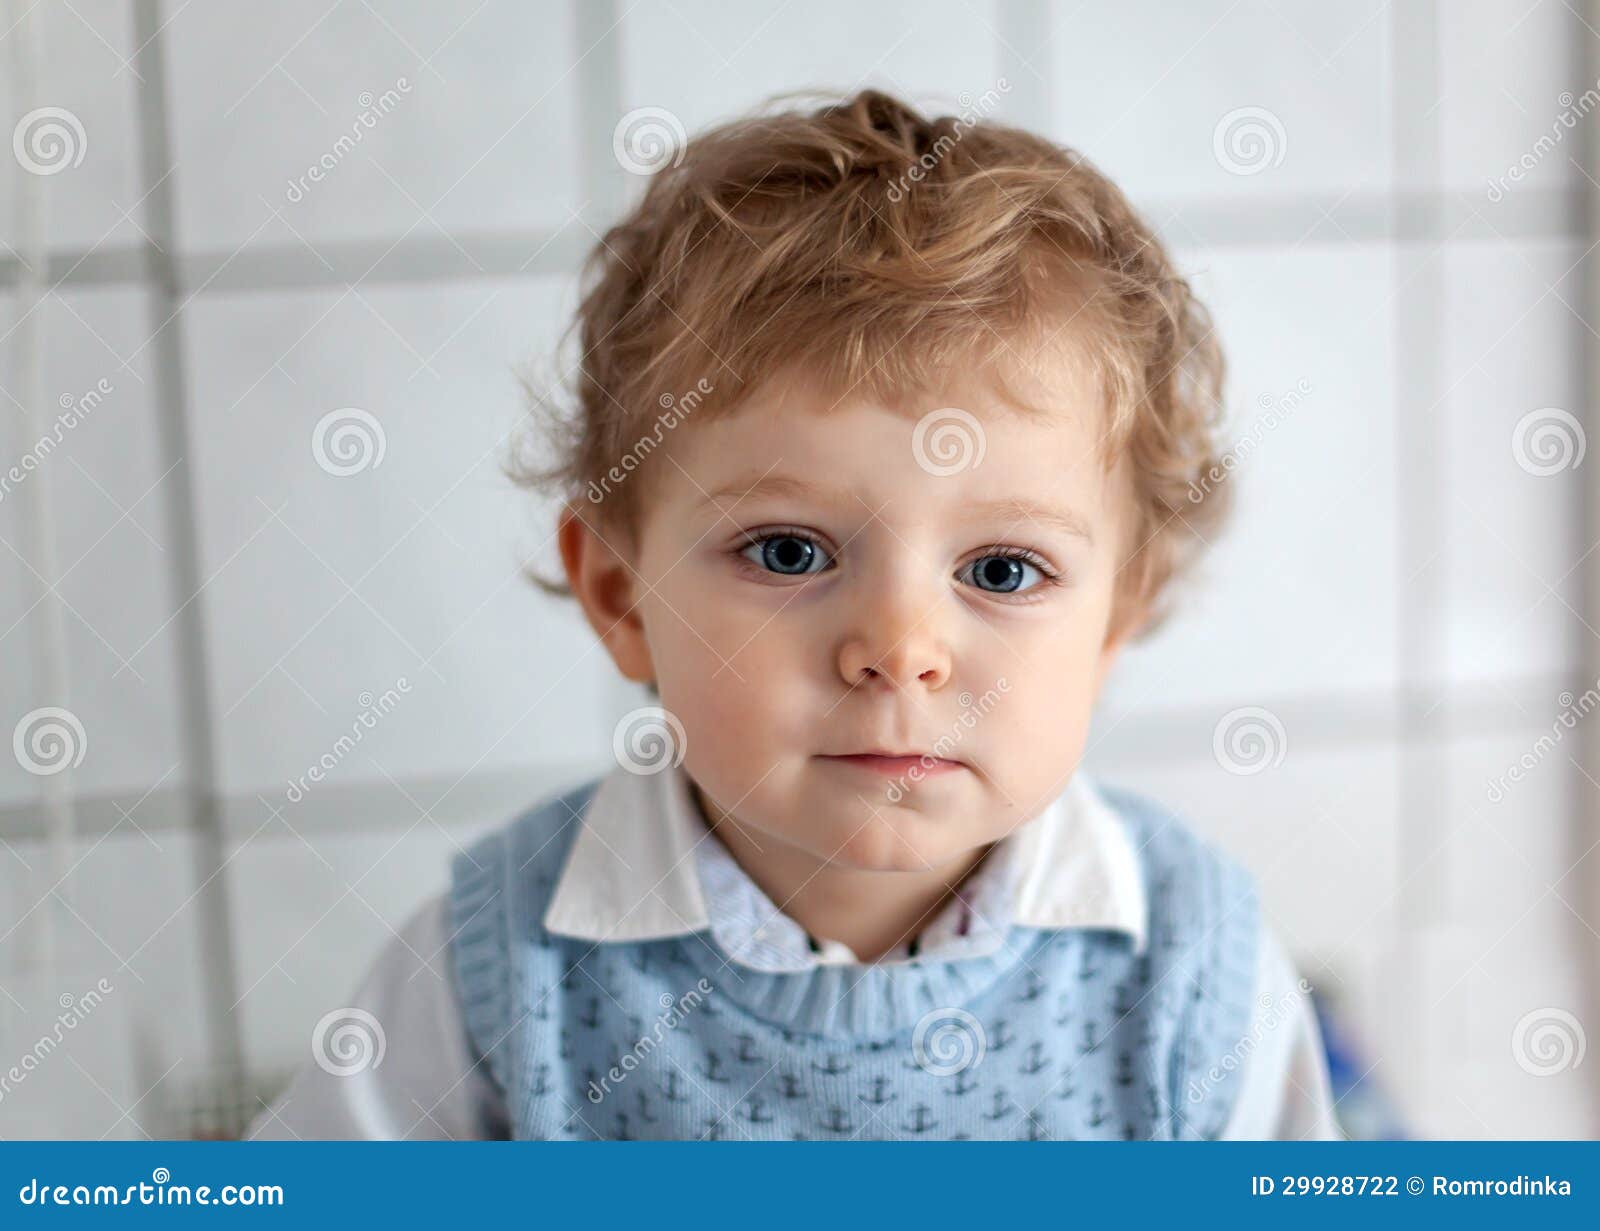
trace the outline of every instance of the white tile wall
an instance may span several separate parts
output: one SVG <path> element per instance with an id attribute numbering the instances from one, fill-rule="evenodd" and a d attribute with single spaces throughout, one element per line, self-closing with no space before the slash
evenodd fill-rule
<path id="1" fill-rule="evenodd" d="M 29 13 L 40 54 L 33 71 L 42 97 L 31 108 L 65 109 L 76 119 L 79 131 L 73 132 L 71 121 L 50 121 L 58 134 L 66 133 L 65 145 L 46 144 L 34 147 L 34 156 L 46 166 L 64 168 L 38 178 L 45 195 L 51 249 L 92 249 L 131 243 L 140 240 L 138 204 L 145 191 L 139 183 L 139 148 L 135 126 L 135 69 L 126 63 L 138 41 L 133 38 L 130 6 L 120 0 L 84 0 L 83 4 L 38 5 Z M 0 235 L 10 242 L 18 164 L 8 156 L 0 170 L 0 204 L 6 224 Z M 22 118 L 8 95 L 5 134 L 9 145 Z M 14 49 L 7 43 L 4 53 L 8 60 Z"/>
<path id="2" fill-rule="evenodd" d="M 576 102 L 571 5 L 545 0 L 525 4 L 503 0 L 467 9 L 423 3 L 330 5 L 301 0 L 291 4 L 200 6 L 179 13 L 168 29 L 181 242 L 185 248 L 232 248 L 250 242 L 300 243 L 441 236 L 562 222 L 583 203 L 570 170 L 576 166 Z M 327 156 L 331 161 L 321 182 L 310 182 L 293 201 L 290 186 Z M 391 89 L 399 101 L 367 126 L 360 120 Z"/>
<path id="3" fill-rule="evenodd" d="M 1562 1011 L 1590 1022 L 1594 932 L 1589 894 L 1594 868 L 1579 859 L 1594 837 L 1581 838 L 1552 822 L 1575 808 L 1571 735 L 1498 802 L 1490 802 L 1484 779 L 1532 750 L 1540 734 L 1549 734 L 1558 707 L 1553 703 L 1525 729 L 1452 740 L 1436 763 L 1444 844 L 1438 857 L 1449 868 L 1449 913 L 1418 932 L 1411 983 L 1398 989 L 1414 1020 L 1427 1026 L 1422 1062 L 1407 1090 L 1420 1122 L 1431 1133 L 1461 1137 L 1593 1137 L 1593 1086 L 1582 1065 L 1541 1074 L 1539 1061 L 1550 1055 L 1517 1043 L 1519 1022 L 1554 1022 Z"/>
<path id="4" fill-rule="evenodd" d="M 45 407 L 33 420 L 32 442 L 48 434 L 53 446 L 45 453 L 24 442 L 19 424 L 9 415 L 7 469 L 29 448 L 39 463 L 0 505 L 0 554 L 6 558 L 6 627 L 23 615 L 39 595 L 35 553 L 25 529 L 25 510 L 39 481 L 48 486 L 70 673 L 70 697 L 48 697 L 26 652 L 0 653 L 0 679 L 9 708 L 26 700 L 17 712 L 64 704 L 82 720 L 92 752 L 75 772 L 77 789 L 90 793 L 133 790 L 136 796 L 181 760 L 173 713 L 175 648 L 167 580 L 170 542 L 162 502 L 150 349 L 143 345 L 153 327 L 148 296 L 138 289 L 64 289 L 46 297 L 36 311 L 44 346 Z M 0 804 L 31 799 L 37 785 L 12 756 L 0 758 Z M 111 391 L 54 442 L 62 397 L 79 403 L 105 379 Z M 46 608 L 39 606 L 7 636 L 7 645 L 22 646 Z"/>
<path id="5" fill-rule="evenodd" d="M 1235 485 L 1235 517 L 1201 563 L 1189 599 L 1163 628 L 1127 652 L 1106 692 L 1108 713 L 1213 704 L 1257 704 L 1286 693 L 1368 692 L 1393 686 L 1396 676 L 1394 521 L 1398 513 L 1394 456 L 1393 260 L 1385 245 L 1305 244 L 1289 251 L 1244 249 L 1179 253 L 1179 259 L 1213 312 L 1231 363 L 1230 415 L 1224 436 L 1242 460 L 1226 481 Z"/>
<path id="6" fill-rule="evenodd" d="M 409 829 L 409 818 L 395 818 L 407 828 L 340 834 L 318 833 L 310 844 L 274 824 L 242 854 L 239 883 L 239 981 L 250 1053 L 272 1063 L 309 1060 L 312 1027 L 323 1014 L 348 1003 L 364 969 L 422 900 L 418 890 L 430 895 L 446 887 L 449 861 L 461 840 L 426 821 Z M 439 975 L 424 973 L 418 978 L 443 977 L 442 955 L 424 954 Z"/>
<path id="7" fill-rule="evenodd" d="M 1376 0 L 1333 6 L 1310 2 L 1164 6 L 1093 0 L 1083 5 L 1054 6 L 1050 70 L 1055 101 L 1049 135 L 1085 153 L 1139 200 L 1182 196 L 1257 199 L 1312 193 L 1337 198 L 1347 193 L 1383 192 L 1389 185 L 1390 22 Z M 1214 154 L 1219 126 L 1224 130 L 1223 146 L 1237 164 L 1260 167 L 1252 174 L 1231 173 Z M 1224 119 L 1243 109 L 1266 112 L 1266 116 Z"/>
<path id="8" fill-rule="evenodd" d="M 277 797 L 357 721 L 363 694 L 399 689 L 405 696 L 332 776 L 343 782 L 542 764 L 583 754 L 604 731 L 605 679 L 612 668 L 573 606 L 537 593 L 517 575 L 525 560 L 555 570 L 550 509 L 508 488 L 498 469 L 525 412 L 512 366 L 554 343 L 568 288 L 552 281 L 485 280 L 467 284 L 387 285 L 354 291 L 211 296 L 190 308 L 188 335 L 199 436 L 198 461 L 216 698 L 226 782 L 237 791 L 271 788 Z M 331 474 L 317 463 L 315 439 L 319 421 L 350 406 L 370 413 L 379 427 L 361 429 L 372 465 L 356 474 Z M 539 653 L 530 652 L 529 630 L 537 628 Z"/>
<path id="9" fill-rule="evenodd" d="M 121 1115 L 166 1078 L 204 1065 L 194 928 L 191 840 L 141 808 L 135 819 L 151 827 L 138 832 L 126 822 L 111 836 L 81 843 L 71 875 L 54 896 L 35 908 L 54 878 L 42 879 L 49 864 L 43 843 L 22 842 L 15 849 L 36 873 L 10 885 L 0 878 L 8 930 L 26 905 L 34 933 L 46 918 L 55 922 L 61 969 L 40 969 L 35 953 L 13 953 L 5 969 L 5 987 L 22 1001 L 22 1008 L 0 996 L 0 1042 L 9 1065 L 43 1035 L 55 1033 L 62 994 L 78 999 L 105 979 L 112 989 L 67 1037 L 69 1043 L 43 1057 L 40 1066 L 0 1106 L 0 1131 L 8 1137 L 55 1136 L 141 1138 L 147 1103 L 131 1117 Z"/>
<path id="10" fill-rule="evenodd" d="M 1441 448 L 1444 602 L 1438 612 L 1451 679 L 1482 681 L 1516 676 L 1556 678 L 1578 664 L 1582 573 L 1572 568 L 1584 552 L 1580 523 L 1566 513 L 1579 507 L 1586 468 L 1539 475 L 1519 465 L 1512 443 L 1519 421 L 1549 406 L 1581 415 L 1583 385 L 1572 358 L 1587 334 L 1575 312 L 1582 293 L 1577 265 L 1586 244 L 1553 240 L 1535 243 L 1465 243 L 1448 246 L 1440 255 L 1446 293 L 1441 316 L 1446 387 L 1430 412 Z"/>
<path id="11" fill-rule="evenodd" d="M 691 131 L 742 112 L 756 100 L 779 92 L 813 89 L 847 92 L 872 86 L 907 95 L 934 109 L 959 114 L 964 91 L 976 97 L 998 87 L 997 14 L 993 0 L 946 0 L 921 4 L 904 0 L 867 6 L 834 1 L 808 5 L 758 6 L 727 0 L 689 0 L 671 5 L 643 5 L 629 11 L 621 27 L 625 108 L 666 107 Z"/>
<path id="12" fill-rule="evenodd" d="M 1536 164 L 1514 188 L 1518 191 L 1569 186 L 1581 180 L 1572 158 L 1582 159 L 1577 143 L 1582 130 L 1557 124 L 1568 103 L 1564 91 L 1578 97 L 1597 84 L 1583 77 L 1580 52 L 1584 31 L 1572 7 L 1546 0 L 1530 5 L 1471 0 L 1437 6 L 1440 104 L 1436 115 L 1441 148 L 1438 173 L 1443 186 L 1470 194 L 1486 206 L 1489 182 L 1498 180 L 1526 154 L 1536 154 L 1535 144 L 1541 136 L 1562 137 L 1552 152 L 1538 155 Z"/>
<path id="13" fill-rule="evenodd" d="M 494 449 L 521 411 L 510 365 L 548 351 L 572 306 L 573 281 L 495 265 L 484 278 L 405 280 L 406 261 L 429 245 L 486 265 L 485 235 L 509 235 L 508 251 L 565 253 L 607 220 L 613 120 L 634 107 L 666 108 L 691 132 L 787 89 L 875 84 L 946 111 L 1016 75 L 1002 113 L 1087 153 L 1147 209 L 1216 315 L 1230 358 L 1231 433 L 1250 432 L 1270 396 L 1300 399 L 1234 476 L 1239 507 L 1170 626 L 1126 655 L 1101 702 L 1089 767 L 1176 806 L 1258 873 L 1268 914 L 1308 978 L 1352 1006 L 1358 1035 L 1418 1132 L 1455 1136 L 1593 1135 L 1595 1102 L 1587 1068 L 1540 1078 L 1515 1062 L 1510 1038 L 1526 1015 L 1592 998 L 1594 858 L 1572 839 L 1582 793 L 1564 746 L 1499 804 L 1484 785 L 1549 729 L 1579 666 L 1580 471 L 1540 478 L 1515 465 L 1510 436 L 1525 413 L 1548 405 L 1582 413 L 1581 239 L 1558 194 L 1581 182 L 1573 128 L 1501 202 L 1485 187 L 1557 126 L 1564 92 L 1585 90 L 1577 16 L 1558 0 L 1387 8 L 1381 4 L 1029 5 L 1022 0 L 760 6 L 675 0 L 669 5 L 306 4 L 165 6 L 178 254 L 232 256 L 180 318 L 218 752 L 229 821 L 237 989 L 248 1055 L 260 1067 L 297 1062 L 315 1018 L 346 997 L 381 944 L 444 878 L 447 855 L 471 832 L 505 818 L 507 782 L 564 780 L 603 754 L 610 716 L 633 702 L 577 615 L 514 577 L 530 552 L 549 567 L 549 509 L 505 489 Z M 107 373 L 117 394 L 49 460 L 66 599 L 73 697 L 91 736 L 79 789 L 137 795 L 178 760 L 167 528 L 162 524 L 145 292 L 72 286 L 45 304 L 48 396 L 81 392 Z M 115 969 L 127 991 L 97 1024 L 107 1037 L 50 1080 L 65 1083 L 15 1134 L 138 1132 L 111 1107 L 206 1075 L 189 850 L 174 799 L 161 793 L 107 838 L 79 844 L 62 974 L 42 977 L 16 934 L 0 947 L 9 989 L 37 1009 L 61 981 Z M 89 134 L 85 164 L 48 180 L 51 248 L 131 249 L 142 237 L 119 213 L 140 198 L 128 5 L 80 0 L 43 18 L 48 103 L 71 107 Z M 1280 767 L 1249 777 L 1226 773 L 1211 754 L 1216 720 L 1246 704 L 1282 714 L 1289 749 Z M 317 467 L 310 439 L 321 417 L 346 406 L 371 412 L 384 430 L 383 464 L 345 478 Z M 331 247 L 384 254 L 381 281 L 249 290 L 273 252 L 292 251 L 315 282 Z M 303 805 L 283 789 L 403 675 L 414 690 Z M 0 849 L 1 932 L 42 896 L 48 862 L 37 840 Z M 1241 175 L 1217 155 L 1218 125 L 1243 108 L 1263 122 L 1268 165 Z M 1384 194 L 1439 189 L 1454 196 L 1450 227 L 1418 237 Z M 31 599 L 12 552 L 0 552 L 0 622 L 10 627 Z M 349 151 L 335 149 L 364 106 L 404 77 L 409 87 Z M 37 705 L 27 653 L 0 653 L 0 689 Z M 0 809 L 31 797 L 38 783 L 0 760 Z M 287 186 L 327 153 L 335 165 L 298 200 Z M 27 1037 L 28 1021 L 0 999 L 0 1041 Z M 0 538 L 23 551 L 16 503 L 0 502 Z M 1265 242 L 1259 218 L 1294 223 L 1285 242 Z M 1400 683 L 1418 690 L 1409 720 L 1394 697 Z M 0 205 L 9 209 L 17 179 L 4 161 Z"/>

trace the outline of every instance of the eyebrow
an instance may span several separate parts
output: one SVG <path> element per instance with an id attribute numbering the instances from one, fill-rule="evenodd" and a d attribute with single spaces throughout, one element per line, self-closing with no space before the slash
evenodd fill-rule
<path id="1" fill-rule="evenodd" d="M 973 520 L 998 520 L 1011 524 L 1030 522 L 1050 526 L 1093 545 L 1095 538 L 1090 521 L 1075 510 L 1050 506 L 1020 497 L 1009 497 L 962 506 Z M 846 493 L 813 481 L 779 475 L 768 474 L 757 478 L 736 480 L 707 494 L 697 508 L 730 498 L 740 501 L 756 496 L 781 497 L 841 505 L 860 500 L 852 493 Z"/>

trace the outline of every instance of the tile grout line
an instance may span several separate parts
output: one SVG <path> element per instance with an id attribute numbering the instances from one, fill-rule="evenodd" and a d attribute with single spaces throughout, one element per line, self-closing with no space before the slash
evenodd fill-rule
<path id="1" fill-rule="evenodd" d="M 195 939 L 200 953 L 208 1064 L 229 1084 L 244 1080 L 244 1057 L 240 1022 L 230 1007 L 237 999 L 228 878 L 222 874 L 226 841 L 216 795 L 217 771 L 216 726 L 212 710 L 203 601 L 188 601 L 201 587 L 198 505 L 191 466 L 194 427 L 183 351 L 184 319 L 176 264 L 175 197 L 164 34 L 159 0 L 134 0 L 133 22 L 140 45 L 136 105 L 141 175 L 145 189 L 147 301 L 156 330 L 151 365 L 157 401 L 159 459 L 169 479 L 162 485 L 168 533 L 173 551 L 167 577 L 176 612 L 174 636 L 180 732 L 187 773 L 184 784 L 189 824 L 194 836 L 193 875 L 198 888 Z"/>

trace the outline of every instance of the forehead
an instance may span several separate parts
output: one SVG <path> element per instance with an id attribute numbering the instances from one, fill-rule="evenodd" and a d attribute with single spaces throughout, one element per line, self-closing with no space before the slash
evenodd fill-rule
<path id="1" fill-rule="evenodd" d="M 1007 501 L 1032 505 L 1084 523 L 1103 524 L 1115 516 L 1103 449 L 1107 418 L 1096 379 L 1079 365 L 1007 376 L 1005 392 L 995 380 L 966 379 L 886 399 L 855 391 L 831 393 L 800 379 L 771 381 L 728 413 L 702 422 L 672 441 L 658 499 L 686 508 L 765 497 L 810 503 L 848 504 L 857 512 L 884 509 L 884 516 L 938 516 L 962 506 L 987 505 L 999 513 Z"/>

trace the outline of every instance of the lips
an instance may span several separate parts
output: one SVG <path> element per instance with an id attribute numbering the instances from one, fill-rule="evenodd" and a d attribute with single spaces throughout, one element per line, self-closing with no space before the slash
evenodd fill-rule
<path id="1" fill-rule="evenodd" d="M 962 762 L 920 753 L 901 753 L 871 752 L 858 754 L 826 756 L 822 758 L 827 761 L 891 777 L 905 776 L 914 769 L 922 776 L 932 776 L 966 768 Z"/>

